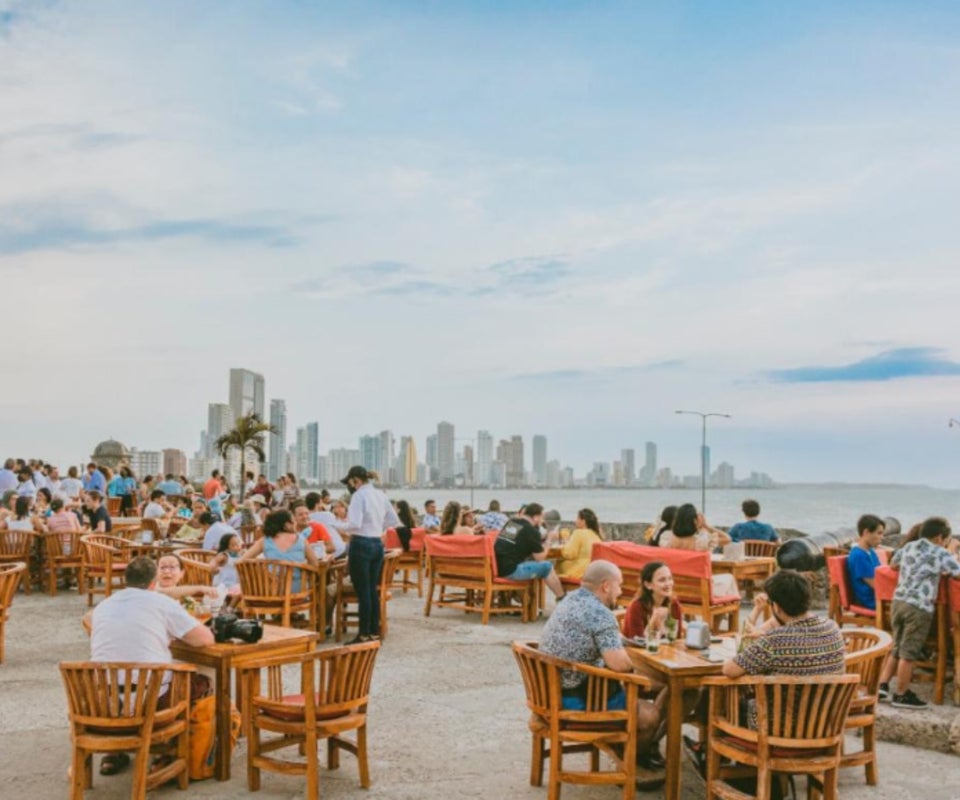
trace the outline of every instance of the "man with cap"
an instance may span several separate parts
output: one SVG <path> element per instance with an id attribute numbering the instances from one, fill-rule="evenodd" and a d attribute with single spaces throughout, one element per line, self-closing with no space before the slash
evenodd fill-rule
<path id="1" fill-rule="evenodd" d="M 535 502 L 525 505 L 522 513 L 511 519 L 503 526 L 494 544 L 494 549 L 499 577 L 519 581 L 542 579 L 555 596 L 558 601 L 564 597 L 564 589 L 550 561 L 546 560 L 547 554 L 542 542 L 540 527 L 543 520 L 543 507 Z"/>

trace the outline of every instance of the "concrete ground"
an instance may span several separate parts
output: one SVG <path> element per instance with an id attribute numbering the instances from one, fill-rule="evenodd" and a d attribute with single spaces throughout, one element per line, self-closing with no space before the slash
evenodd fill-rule
<path id="1" fill-rule="evenodd" d="M 452 797 L 545 800 L 546 790 L 528 784 L 530 744 L 522 684 L 508 645 L 515 638 L 538 639 L 543 623 L 525 625 L 513 618 L 498 619 L 483 627 L 479 617 L 441 608 L 428 619 L 422 617 L 423 602 L 415 594 L 399 595 L 390 605 L 390 635 L 379 654 L 369 717 L 369 739 L 372 787 L 360 790 L 354 759 L 344 753 L 339 771 L 321 773 L 321 795 L 326 798 L 363 796 L 375 800 L 427 800 Z M 85 601 L 70 593 L 51 598 L 45 595 L 16 596 L 8 625 L 6 662 L 0 671 L 0 797 L 65 798 L 70 747 L 64 697 L 56 662 L 88 658 L 88 643 L 78 621 L 86 609 Z M 839 795 L 845 800 L 952 800 L 960 797 L 960 762 L 955 755 L 881 742 L 880 786 L 866 787 L 861 769 L 843 771 Z M 303 779 L 263 773 L 263 788 L 256 794 L 246 789 L 244 744 L 242 740 L 233 757 L 233 776 L 229 782 L 204 781 L 191 784 L 187 794 L 199 798 L 302 798 Z M 97 776 L 88 797 L 128 798 L 130 773 L 108 778 Z M 567 786 L 561 790 L 565 800 L 617 800 L 618 789 Z M 683 800 L 705 797 L 704 786 L 689 765 L 683 765 Z M 185 797 L 173 787 L 153 791 L 151 797 Z M 638 793 L 638 797 L 662 797 L 662 790 Z"/>

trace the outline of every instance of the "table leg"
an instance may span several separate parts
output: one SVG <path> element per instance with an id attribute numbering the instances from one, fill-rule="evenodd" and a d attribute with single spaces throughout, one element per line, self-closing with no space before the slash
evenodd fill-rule
<path id="1" fill-rule="evenodd" d="M 230 737 L 231 723 L 231 666 L 228 659 L 220 659 L 216 669 L 216 749 L 216 780 L 225 781 L 230 779 L 230 766 L 232 745 Z"/>
<path id="2" fill-rule="evenodd" d="M 683 691 L 681 681 L 671 676 L 668 683 L 669 689 L 669 697 L 667 715 L 666 770 L 665 800 L 679 800 L 680 792 L 680 782 L 682 763 L 682 747 Z"/>

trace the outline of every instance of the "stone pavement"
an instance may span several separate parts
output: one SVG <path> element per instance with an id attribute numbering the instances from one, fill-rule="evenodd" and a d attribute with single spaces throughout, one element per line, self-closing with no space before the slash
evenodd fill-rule
<path id="1" fill-rule="evenodd" d="M 321 795 L 325 798 L 368 798 L 372 800 L 429 800 L 452 797 L 545 800 L 546 790 L 528 784 L 530 747 L 522 685 L 508 644 L 515 638 L 538 639 L 542 623 L 524 625 L 514 618 L 496 620 L 482 627 L 479 617 L 441 608 L 428 619 L 422 616 L 423 603 L 414 594 L 400 595 L 390 604 L 390 635 L 378 657 L 369 721 L 372 788 L 360 790 L 354 759 L 344 753 L 339 771 L 321 771 Z M 74 594 L 19 596 L 14 601 L 7 633 L 7 661 L 0 670 L 0 796 L 51 799 L 67 797 L 66 769 L 70 758 L 64 695 L 56 665 L 60 659 L 86 659 L 89 645 L 78 623 L 87 606 Z M 866 787 L 860 769 L 842 772 L 840 796 L 845 800 L 950 800 L 960 798 L 960 761 L 956 756 L 925 749 L 881 743 L 880 786 Z M 254 798 L 281 800 L 303 797 L 303 779 L 263 773 L 263 788 L 255 794 L 246 790 L 244 745 L 242 739 L 233 759 L 233 777 L 227 784 L 210 780 L 192 784 L 186 794 L 169 787 L 150 793 L 155 798 Z M 129 773 L 107 779 L 96 774 L 88 798 L 129 798 Z M 563 800 L 616 800 L 621 796 L 615 788 L 563 786 Z M 704 798 L 704 786 L 689 765 L 684 765 L 683 800 Z M 914 726 L 929 729 L 925 712 L 901 712 L 914 715 Z M 662 797 L 662 791 L 638 792 L 637 797 Z"/>

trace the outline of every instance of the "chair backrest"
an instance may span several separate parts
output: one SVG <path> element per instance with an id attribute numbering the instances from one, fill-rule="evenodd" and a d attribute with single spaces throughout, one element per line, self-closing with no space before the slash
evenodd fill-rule
<path id="1" fill-rule="evenodd" d="M 778 542 L 772 542 L 761 540 L 755 540 L 747 539 L 741 541 L 744 545 L 745 555 L 748 557 L 775 557 L 780 545 Z"/>
<path id="2" fill-rule="evenodd" d="M 422 551 L 424 548 L 424 539 L 427 531 L 423 528 L 411 528 L 411 538 L 409 544 L 409 552 L 413 553 Z M 402 544 L 395 528 L 389 528 L 385 531 L 384 540 L 384 544 L 386 548 L 391 549 L 402 548 Z"/>
<path id="3" fill-rule="evenodd" d="M 430 535 L 425 537 L 425 547 L 431 573 L 437 581 L 447 578 L 474 580 L 485 580 L 492 577 L 496 560 L 491 558 L 492 552 L 492 539 L 486 536 L 478 536 L 466 534 L 454 534 L 452 535 Z"/>
<path id="4" fill-rule="evenodd" d="M 293 594 L 292 587 L 296 570 L 303 566 L 288 561 L 263 559 L 237 560 L 236 565 L 243 598 L 248 602 L 280 600 Z"/>
<path id="5" fill-rule="evenodd" d="M 262 530 L 261 526 L 255 524 L 253 525 L 241 525 L 240 530 L 241 541 L 245 547 L 249 547 L 254 543 L 256 539 L 262 537 Z"/>
<path id="6" fill-rule="evenodd" d="M 155 723 L 161 723 L 185 713 L 189 698 L 189 673 L 195 670 L 194 666 L 181 664 L 153 664 L 129 662 L 61 662 L 59 666 L 67 695 L 69 716 L 75 735 L 82 734 L 88 727 L 95 727 L 99 731 L 114 729 L 120 736 L 132 728 L 139 728 L 142 735 L 148 735 Z M 171 676 L 169 683 L 169 707 L 159 713 L 156 708 L 164 678 L 169 672 Z M 136 687 L 133 692 L 126 687 Z"/>
<path id="7" fill-rule="evenodd" d="M 388 597 L 390 588 L 393 582 L 400 558 L 404 552 L 400 549 L 385 550 L 381 571 L 379 589 L 381 597 Z"/>
<path id="8" fill-rule="evenodd" d="M 184 567 L 184 575 L 183 582 L 187 585 L 211 586 L 213 579 L 213 573 L 209 565 L 216 556 L 216 552 L 197 548 L 183 548 L 176 551 Z"/>
<path id="9" fill-rule="evenodd" d="M 83 556 L 84 560 L 90 565 L 104 565 L 110 562 L 122 560 L 125 555 L 123 550 L 126 540 L 109 534 L 87 534 L 81 537 Z"/>
<path id="10" fill-rule="evenodd" d="M 206 564 L 211 563 L 217 555 L 217 551 L 198 548 L 179 548 L 175 553 L 183 559 L 189 559 Z"/>
<path id="11" fill-rule="evenodd" d="M 154 518 L 143 518 L 141 521 L 141 530 L 148 530 L 152 532 L 155 540 L 161 539 L 163 535 L 158 521 Z"/>
<path id="12" fill-rule="evenodd" d="M 28 561 L 30 557 L 35 534 L 29 531 L 11 530 L 0 530 L 0 556 L 11 558 L 23 559 Z"/>
<path id="13" fill-rule="evenodd" d="M 56 559 L 63 559 L 67 558 L 78 559 L 82 556 L 82 538 L 85 534 L 80 530 L 74 531 L 50 532 L 44 538 L 44 546 L 49 557 Z"/>
<path id="14" fill-rule="evenodd" d="M 17 588 L 22 577 L 26 570 L 26 562 L 10 562 L 0 565 L 0 617 L 2 617 L 4 610 L 10 607 Z"/>
<path id="15" fill-rule="evenodd" d="M 841 632 L 844 638 L 846 652 L 844 661 L 847 673 L 858 675 L 860 684 L 868 695 L 877 695 L 881 669 L 886 656 L 892 650 L 892 637 L 884 631 L 867 628 L 842 628 Z"/>
<path id="16" fill-rule="evenodd" d="M 121 498 L 119 497 L 107 497 L 107 508 L 108 514 L 112 517 L 119 516 L 121 507 Z"/>
<path id="17" fill-rule="evenodd" d="M 847 555 L 839 555 L 826 558 L 830 586 L 835 589 L 838 593 L 841 610 L 847 609 L 851 606 L 852 588 L 849 581 L 849 575 L 847 569 Z"/>

